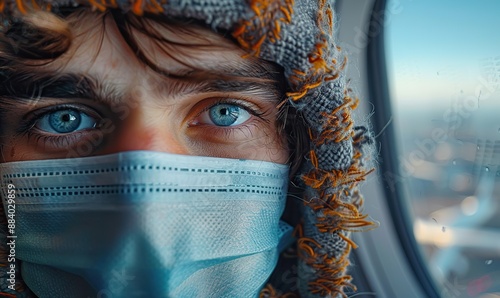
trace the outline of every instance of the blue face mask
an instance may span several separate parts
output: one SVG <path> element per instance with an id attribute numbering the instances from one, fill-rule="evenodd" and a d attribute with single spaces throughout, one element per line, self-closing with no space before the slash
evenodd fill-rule
<path id="1" fill-rule="evenodd" d="M 207 157 L 186 156 L 155 152 L 135 151 L 97 157 L 4 163 L 0 165 L 3 196 L 6 205 L 8 183 L 16 187 L 16 257 L 22 261 L 22 276 L 29 288 L 40 297 L 257 297 L 276 265 L 280 250 L 291 243 L 291 227 L 279 220 L 285 206 L 288 178 L 288 166 L 268 162 Z"/>

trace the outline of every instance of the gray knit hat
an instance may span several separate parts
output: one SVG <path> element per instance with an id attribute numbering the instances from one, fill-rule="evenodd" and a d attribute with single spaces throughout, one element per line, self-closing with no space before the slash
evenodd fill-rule
<path id="1" fill-rule="evenodd" d="M 0 18 L 2 26 L 7 26 L 12 18 L 34 10 L 59 10 L 65 7 L 85 6 L 100 10 L 116 9 L 137 14 L 152 13 L 172 17 L 192 18 L 204 22 L 210 27 L 229 31 L 243 49 L 251 55 L 282 65 L 288 83 L 287 100 L 281 104 L 287 104 L 296 109 L 298 117 L 295 121 L 302 121 L 308 129 L 310 151 L 303 158 L 297 178 L 302 189 L 302 200 L 300 204 L 300 223 L 296 228 L 297 242 L 293 260 L 294 264 L 280 262 L 268 284 L 261 292 L 261 297 L 342 297 L 347 287 L 355 289 L 347 272 L 350 249 L 357 247 L 350 239 L 350 232 L 362 230 L 374 225 L 360 211 L 363 201 L 356 187 L 370 171 L 366 169 L 366 144 L 371 144 L 371 138 L 364 127 L 355 125 L 350 113 L 357 107 L 357 99 L 352 96 L 343 73 L 347 61 L 334 39 L 335 27 L 334 0 L 33 0 L 0 0 Z M 292 285 L 280 282 L 284 274 L 297 274 Z M 7 264 L 5 247 L 0 247 L 0 263 Z M 21 284 L 17 293 L 22 296 L 23 289 Z"/>

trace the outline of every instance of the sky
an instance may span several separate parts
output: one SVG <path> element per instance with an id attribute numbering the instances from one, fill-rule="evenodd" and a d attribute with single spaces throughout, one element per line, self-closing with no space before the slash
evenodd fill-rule
<path id="1" fill-rule="evenodd" d="M 496 69 L 497 77 L 500 77 L 500 19 L 498 15 L 500 11 L 500 1 L 494 0 L 478 0 L 474 1 L 456 0 L 390 0 L 387 5 L 386 40 L 386 52 L 387 56 L 391 97 L 397 101 L 395 105 L 413 106 L 431 102 L 437 104 L 443 103 L 448 104 L 450 99 L 458 94 L 473 95 L 481 84 L 481 76 L 487 78 L 487 68 Z M 491 71 L 489 75 L 491 81 Z"/>

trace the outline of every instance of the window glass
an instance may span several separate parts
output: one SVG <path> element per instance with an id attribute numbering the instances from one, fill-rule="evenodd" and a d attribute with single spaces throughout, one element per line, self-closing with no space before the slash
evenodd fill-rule
<path id="1" fill-rule="evenodd" d="M 406 201 L 415 238 L 430 273 L 441 291 L 442 297 L 500 297 L 500 17 L 500 1 L 493 0 L 467 1 L 394 0 L 388 2 L 386 25 L 386 55 L 388 63 L 388 76 L 393 118 L 392 122 L 398 141 L 396 159 L 399 168 L 392 181 L 402 188 L 404 196 L 398 199 Z"/>

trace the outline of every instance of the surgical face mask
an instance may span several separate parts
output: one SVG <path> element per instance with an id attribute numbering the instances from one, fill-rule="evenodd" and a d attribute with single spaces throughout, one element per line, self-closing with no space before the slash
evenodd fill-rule
<path id="1" fill-rule="evenodd" d="M 176 155 L 150 151 L 133 151 L 103 156 L 82 158 L 4 163 L 0 165 L 3 204 L 6 211 L 9 183 L 15 187 L 15 212 L 16 258 L 22 261 L 21 274 L 28 287 L 39 297 L 256 297 L 274 269 L 280 251 L 291 242 L 291 227 L 279 220 L 285 205 L 289 166 L 260 161 Z"/>

